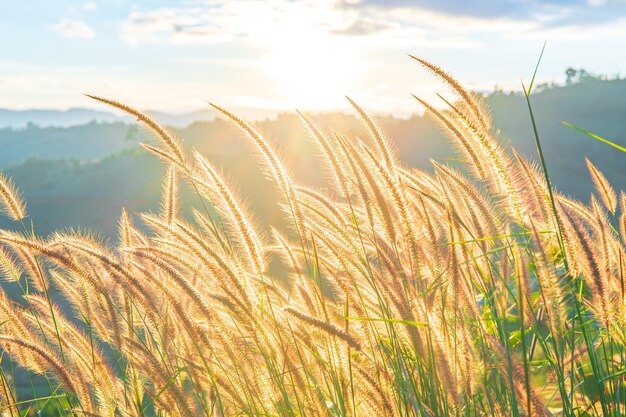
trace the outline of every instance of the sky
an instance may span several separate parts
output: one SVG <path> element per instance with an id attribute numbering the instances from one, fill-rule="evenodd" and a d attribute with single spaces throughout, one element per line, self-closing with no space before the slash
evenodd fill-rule
<path id="1" fill-rule="evenodd" d="M 420 110 L 410 93 L 431 97 L 434 91 L 442 91 L 443 86 L 407 56 L 412 53 L 445 68 L 471 90 L 491 91 L 496 85 L 505 90 L 520 90 L 520 80 L 529 81 L 544 41 L 548 42 L 537 79 L 563 82 L 566 67 L 584 68 L 593 74 L 626 75 L 626 0 L 301 0 L 172 0 L 0 0 L 0 108 L 22 109 L 87 107 L 103 109 L 82 94 L 87 93 L 110 97 L 143 109 L 184 112 L 205 108 L 210 100 L 252 117 L 296 108 L 316 112 L 348 109 L 346 94 L 372 112 L 406 115 Z"/>

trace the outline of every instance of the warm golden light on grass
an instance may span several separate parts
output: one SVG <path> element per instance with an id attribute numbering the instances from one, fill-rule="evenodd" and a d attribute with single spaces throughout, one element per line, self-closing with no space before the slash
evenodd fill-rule
<path id="1" fill-rule="evenodd" d="M 208 157 L 190 149 L 149 116 L 112 99 L 89 96 L 135 117 L 155 133 L 156 143 L 142 145 L 167 166 L 159 211 L 132 215 L 122 210 L 117 245 L 106 245 L 89 235 L 64 230 L 44 239 L 27 232 L 0 231 L 0 274 L 23 292 L 13 299 L 0 292 L 0 346 L 9 358 L 33 374 L 46 375 L 52 395 L 23 402 L 16 396 L 9 370 L 0 371 L 0 412 L 13 417 L 48 405 L 64 415 L 111 416 L 341 416 L 349 417 L 615 416 L 623 414 L 626 395 L 623 382 L 626 359 L 626 302 L 623 277 L 626 273 L 626 199 L 615 192 L 598 165 L 587 162 L 599 196 L 584 205 L 551 189 L 543 155 L 541 168 L 496 141 L 488 112 L 478 98 L 435 64 L 416 58 L 420 65 L 436 75 L 458 99 L 440 111 L 416 96 L 445 130 L 463 158 L 463 164 L 445 165 L 434 161 L 432 173 L 401 165 L 384 131 L 367 113 L 365 104 L 348 99 L 368 135 L 361 138 L 320 130 L 310 116 L 299 114 L 321 156 L 317 166 L 331 177 L 320 190 L 297 185 L 262 132 L 219 104 L 210 105 L 242 132 L 282 196 L 275 204 L 283 210 L 288 227 L 256 223 Z M 25 215 L 17 190 L 3 176 L 2 202 L 10 217 L 20 221 Z M 184 218 L 178 197 L 181 180 L 190 185 L 200 203 Z M 268 70 L 283 71 L 272 60 Z M 325 68 L 312 66 L 309 75 Z M 60 299 L 72 307 L 61 309 Z"/>

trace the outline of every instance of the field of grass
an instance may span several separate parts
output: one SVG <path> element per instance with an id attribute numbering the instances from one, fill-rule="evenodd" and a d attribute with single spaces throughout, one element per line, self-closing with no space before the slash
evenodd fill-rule
<path id="1" fill-rule="evenodd" d="M 540 132 L 535 130 L 538 164 L 497 143 L 487 110 L 476 97 L 436 65 L 416 59 L 426 69 L 444 81 L 457 98 L 443 110 L 415 97 L 443 127 L 465 163 L 461 165 L 434 163 L 433 174 L 400 165 L 383 131 L 356 102 L 350 101 L 370 135 L 362 139 L 319 130 L 309 116 L 299 114 L 320 152 L 319 169 L 327 174 L 327 186 L 316 190 L 296 185 L 263 134 L 227 110 L 215 105 L 244 135 L 283 197 L 278 201 L 290 226 L 281 230 L 257 222 L 221 174 L 201 153 L 185 151 L 181 143 L 151 118 L 126 105 L 100 97 L 92 98 L 124 111 L 143 122 L 160 140 L 160 146 L 142 145 L 167 166 L 159 212 L 120 216 L 118 247 L 107 247 L 90 235 L 63 230 L 43 240 L 32 232 L 25 205 L 11 181 L 0 176 L 0 197 L 7 215 L 23 227 L 23 233 L 0 231 L 0 271 L 7 284 L 20 289 L 19 296 L 0 295 L 0 414 L 4 417 L 38 413 L 83 416 L 620 416 L 626 414 L 626 296 L 623 277 L 626 270 L 626 195 L 616 193 L 601 172 L 601 160 L 587 165 L 597 189 L 587 205 L 554 191 L 541 150 Z M 24 396 L 16 392 L 15 367 L 43 376 L 49 389 Z M 178 186 L 183 180 L 203 199 L 188 221 L 179 215 Z M 531 94 L 527 94 L 529 123 L 534 124 Z M 60 298 L 73 306 L 70 312 L 58 307 Z M 135 226 L 140 221 L 152 230 L 148 235 Z"/>

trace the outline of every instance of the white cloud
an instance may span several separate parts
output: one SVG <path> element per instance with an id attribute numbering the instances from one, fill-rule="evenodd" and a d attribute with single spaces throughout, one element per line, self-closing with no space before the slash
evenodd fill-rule
<path id="1" fill-rule="evenodd" d="M 180 44 L 212 44 L 225 42 L 252 45 L 264 50 L 272 49 L 273 45 L 286 43 L 305 45 L 330 39 L 337 40 L 350 38 L 353 45 L 373 45 L 411 49 L 416 47 L 432 49 L 453 48 L 458 50 L 484 47 L 484 38 L 492 35 L 510 39 L 518 39 L 570 31 L 582 33 L 604 26 L 614 26 L 625 6 L 617 4 L 611 8 L 609 0 L 581 0 L 571 4 L 537 0 L 518 0 L 510 2 L 517 8 L 509 10 L 496 3 L 479 7 L 480 0 L 470 1 L 459 9 L 433 6 L 433 1 L 414 2 L 406 0 L 306 0 L 295 2 L 288 0 L 228 0 L 190 0 L 168 8 L 136 8 L 119 27 L 122 38 L 133 45 L 148 42 L 164 42 Z"/>
<path id="2" fill-rule="evenodd" d="M 137 44 L 142 42 L 159 41 L 164 39 L 173 43 L 214 43 L 231 39 L 231 35 L 226 29 L 215 24 L 208 18 L 206 10 L 194 8 L 176 9 L 163 8 L 144 12 L 135 11 L 131 13 L 126 21 L 120 26 L 120 32 L 122 39 L 131 44 Z"/>
<path id="3" fill-rule="evenodd" d="M 229 1 L 194 1 L 185 6 L 133 11 L 120 26 L 120 35 L 126 42 L 136 45 L 144 42 L 195 43 L 209 44 L 234 41 L 241 41 L 258 46 L 262 49 L 272 49 L 273 45 L 288 43 L 294 46 L 299 43 L 303 46 L 310 42 L 316 43 L 330 39 L 351 42 L 355 45 L 376 45 L 404 48 L 418 46 L 433 49 L 444 48 L 471 49 L 483 46 L 473 35 L 491 33 L 529 32 L 539 28 L 540 24 L 531 20 L 516 20 L 508 18 L 491 18 L 456 16 L 417 7 L 376 8 L 372 7 L 338 7 L 337 0 L 305 0 L 298 2 L 286 0 L 272 0 L 265 2 L 251 0 Z"/>
<path id="4" fill-rule="evenodd" d="M 404 47 L 408 45 L 418 45 L 429 48 L 444 48 L 467 49 L 481 46 L 479 42 L 463 36 L 471 32 L 484 32 L 492 23 L 494 31 L 510 30 L 513 22 L 503 19 L 489 22 L 485 19 L 470 19 L 456 18 L 450 23 L 450 17 L 432 12 L 410 8 L 385 10 L 365 8 L 337 8 L 337 0 L 306 0 L 299 2 L 284 0 L 275 0 L 260 2 L 252 0 L 232 1 L 222 1 L 210 2 L 197 1 L 186 6 L 133 11 L 120 26 L 120 35 L 126 42 L 135 45 L 145 42 L 167 42 L 179 44 L 211 44 L 227 42 L 245 42 L 267 50 L 276 49 L 277 45 L 288 44 L 290 48 L 301 48 L 327 41 L 335 42 L 340 40 L 358 45 L 377 43 L 389 46 Z M 444 22 L 444 27 L 437 27 Z"/>
<path id="5" fill-rule="evenodd" d="M 564 66 L 583 66 L 593 72 L 623 70 L 625 61 L 615 62 L 613 50 L 626 40 L 626 20 L 594 21 L 583 24 L 569 18 L 572 10 L 565 6 L 549 12 L 543 7 L 541 15 L 512 17 L 507 15 L 497 17 L 452 15 L 443 11 L 409 6 L 399 7 L 339 7 L 336 0 L 238 0 L 186 0 L 163 7 L 143 3 L 133 6 L 117 27 L 119 37 L 133 48 L 120 48 L 121 52 L 148 54 L 156 47 L 173 58 L 168 65 L 152 67 L 138 61 L 130 73 L 86 75 L 78 69 L 70 74 L 64 70 L 42 78 L 37 74 L 43 70 L 38 67 L 27 76 L 19 70 L 0 78 L 0 96 L 12 96 L 15 103 L 35 105 L 40 95 L 51 102 L 82 103 L 81 92 L 125 92 L 119 97 L 143 108 L 153 108 L 155 102 L 178 109 L 204 104 L 203 99 L 211 99 L 239 109 L 250 109 L 250 115 L 263 109 L 272 111 L 299 108 L 314 110 L 344 108 L 343 94 L 348 94 L 374 111 L 408 114 L 420 107 L 406 93 L 407 89 L 428 99 L 434 80 L 406 57 L 409 52 L 433 61 L 454 73 L 464 85 L 481 90 L 491 90 L 496 79 L 505 90 L 518 88 L 519 78 L 532 70 L 542 43 L 548 38 L 549 51 L 541 66 L 547 79 L 560 79 Z M 95 36 L 93 29 L 81 21 L 66 20 L 49 27 L 69 37 L 87 38 Z M 83 0 L 76 16 L 86 15 Z M 598 3 L 604 0 L 579 0 L 585 4 Z M 113 56 L 110 62 L 121 62 L 121 56 Z M 180 46 L 203 44 L 202 48 Z M 8 88 L 10 77 L 17 83 Z M 594 65 L 585 63 L 593 55 Z M 141 49 L 147 43 L 153 47 Z"/>
<path id="6" fill-rule="evenodd" d="M 49 26 L 49 28 L 60 33 L 64 36 L 68 38 L 77 39 L 89 39 L 94 37 L 95 33 L 92 27 L 85 22 L 80 20 L 62 20 L 55 24 Z"/>
<path id="7" fill-rule="evenodd" d="M 93 2 L 87 2 L 83 4 L 83 9 L 87 11 L 93 11 L 97 9 L 98 7 L 97 3 Z"/>
<path id="8" fill-rule="evenodd" d="M 358 20 L 352 11 L 334 9 L 334 0 L 306 0 L 299 2 L 284 0 L 277 0 L 262 2 L 253 0 L 223 1 L 212 2 L 194 2 L 187 6 L 133 11 L 119 28 L 123 39 L 131 43 L 138 43 L 148 41 L 166 41 L 174 43 L 214 43 L 240 39 L 258 44 L 266 44 L 286 38 L 296 39 L 305 36 L 338 33 L 355 34 L 370 33 L 384 30 L 387 22 L 378 22 L 373 19 Z"/>

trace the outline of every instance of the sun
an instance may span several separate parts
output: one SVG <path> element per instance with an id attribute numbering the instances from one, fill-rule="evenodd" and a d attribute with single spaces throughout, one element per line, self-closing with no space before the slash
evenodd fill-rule
<path id="1" fill-rule="evenodd" d="M 272 25 L 266 25 L 263 35 L 266 48 L 265 52 L 257 64 L 262 71 L 275 83 L 274 87 L 281 98 L 294 106 L 310 108 L 323 108 L 343 106 L 343 94 L 347 94 L 362 74 L 362 63 L 366 61 L 352 42 L 332 33 L 333 22 L 330 15 L 324 17 L 322 10 L 294 6 L 283 10 L 283 16 Z"/>
<path id="2" fill-rule="evenodd" d="M 346 59 L 341 50 L 317 46 L 312 48 L 303 49 L 293 48 L 284 48 L 270 53 L 263 58 L 261 64 L 263 68 L 275 82 L 277 91 L 295 105 L 310 107 L 326 107 L 335 105 L 338 99 L 342 99 L 342 92 L 347 93 L 353 81 L 358 75 L 357 70 L 350 59 Z"/>

